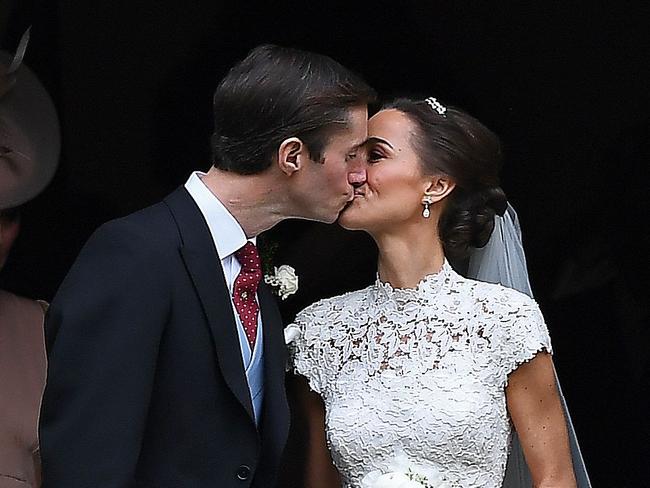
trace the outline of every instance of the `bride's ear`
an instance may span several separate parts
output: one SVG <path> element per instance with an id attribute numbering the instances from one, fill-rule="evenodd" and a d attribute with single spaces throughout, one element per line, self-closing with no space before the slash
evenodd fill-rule
<path id="1" fill-rule="evenodd" d="M 425 196 L 430 203 L 440 202 L 452 192 L 456 185 L 456 184 L 451 178 L 446 175 L 438 175 L 429 178 L 427 182 L 427 186 L 424 192 Z"/>
<path id="2" fill-rule="evenodd" d="M 283 140 L 278 149 L 278 165 L 282 172 L 289 176 L 300 170 L 303 163 L 306 152 L 306 148 L 303 142 L 296 136 Z"/>

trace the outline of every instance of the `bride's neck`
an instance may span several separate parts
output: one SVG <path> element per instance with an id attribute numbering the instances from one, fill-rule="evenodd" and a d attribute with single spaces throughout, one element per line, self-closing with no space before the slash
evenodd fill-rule
<path id="1" fill-rule="evenodd" d="M 378 266 L 378 272 L 381 281 L 390 283 L 394 288 L 415 288 L 425 276 L 439 272 L 442 268 L 445 258 L 442 244 L 435 231 L 430 231 L 431 227 L 417 226 L 409 231 L 394 233 L 385 233 L 373 235 L 379 251 Z"/>

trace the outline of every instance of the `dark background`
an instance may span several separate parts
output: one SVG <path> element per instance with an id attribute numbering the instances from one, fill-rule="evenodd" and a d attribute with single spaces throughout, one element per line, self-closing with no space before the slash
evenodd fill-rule
<path id="1" fill-rule="evenodd" d="M 130 1 L 0 0 L 0 47 L 13 52 L 25 27 L 34 25 L 26 62 L 47 86 L 59 111 L 64 142 L 59 171 L 47 190 L 23 208 L 23 230 L 0 278 L 0 286 L 28 296 L 50 300 L 85 240 L 100 223 L 155 202 L 184 181 L 192 169 L 208 169 L 212 90 L 228 68 L 257 44 L 271 42 L 326 53 L 362 74 L 384 97 L 411 92 L 433 96 L 466 109 L 502 136 L 507 156 L 502 182 L 522 221 L 533 288 L 548 321 L 554 344 L 556 365 L 594 486 L 634 487 L 649 486 L 648 373 L 649 278 L 648 195 L 647 166 L 650 160 L 650 50 L 647 12 L 632 2 L 543 2 L 538 5 L 497 1 L 333 3 L 305 2 Z M 301 291 L 281 305 L 287 318 L 313 300 L 364 286 L 374 279 L 375 248 L 364 234 L 343 232 L 339 227 L 289 221 L 268 232 L 267 242 L 279 244 L 275 263 L 293 264 L 301 278 Z"/>

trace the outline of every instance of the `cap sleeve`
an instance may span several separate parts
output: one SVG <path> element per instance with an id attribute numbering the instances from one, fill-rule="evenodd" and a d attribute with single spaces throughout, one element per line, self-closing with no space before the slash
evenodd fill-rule
<path id="1" fill-rule="evenodd" d="M 505 325 L 505 333 L 501 351 L 501 376 L 503 385 L 507 386 L 508 376 L 522 364 L 531 360 L 540 352 L 545 351 L 552 354 L 552 346 L 548 330 L 545 321 L 537 303 L 527 296 L 521 295 L 522 299 L 508 314 L 511 318 Z"/>
<path id="2" fill-rule="evenodd" d="M 321 395 L 327 382 L 327 377 L 325 369 L 326 362 L 326 348 L 320 332 L 322 326 L 317 307 L 311 306 L 299 313 L 292 324 L 288 326 L 286 330 L 291 331 L 290 335 L 294 338 L 288 344 L 290 355 L 289 369 L 295 374 L 305 377 L 308 381 L 310 388 Z"/>

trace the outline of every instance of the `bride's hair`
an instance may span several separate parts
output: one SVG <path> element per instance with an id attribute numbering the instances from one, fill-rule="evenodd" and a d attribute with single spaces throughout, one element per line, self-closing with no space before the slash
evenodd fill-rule
<path id="1" fill-rule="evenodd" d="M 421 161 L 424 171 L 428 174 L 446 174 L 455 181 L 456 187 L 449 196 L 438 224 L 440 237 L 447 255 L 456 258 L 465 257 L 473 248 L 482 247 L 487 243 L 494 227 L 495 214 L 503 215 L 507 206 L 506 195 L 499 185 L 499 173 L 502 163 L 501 145 L 497 136 L 474 117 L 455 107 L 436 110 L 427 101 L 399 98 L 383 107 L 396 109 L 404 113 L 417 126 L 411 142 Z"/>

